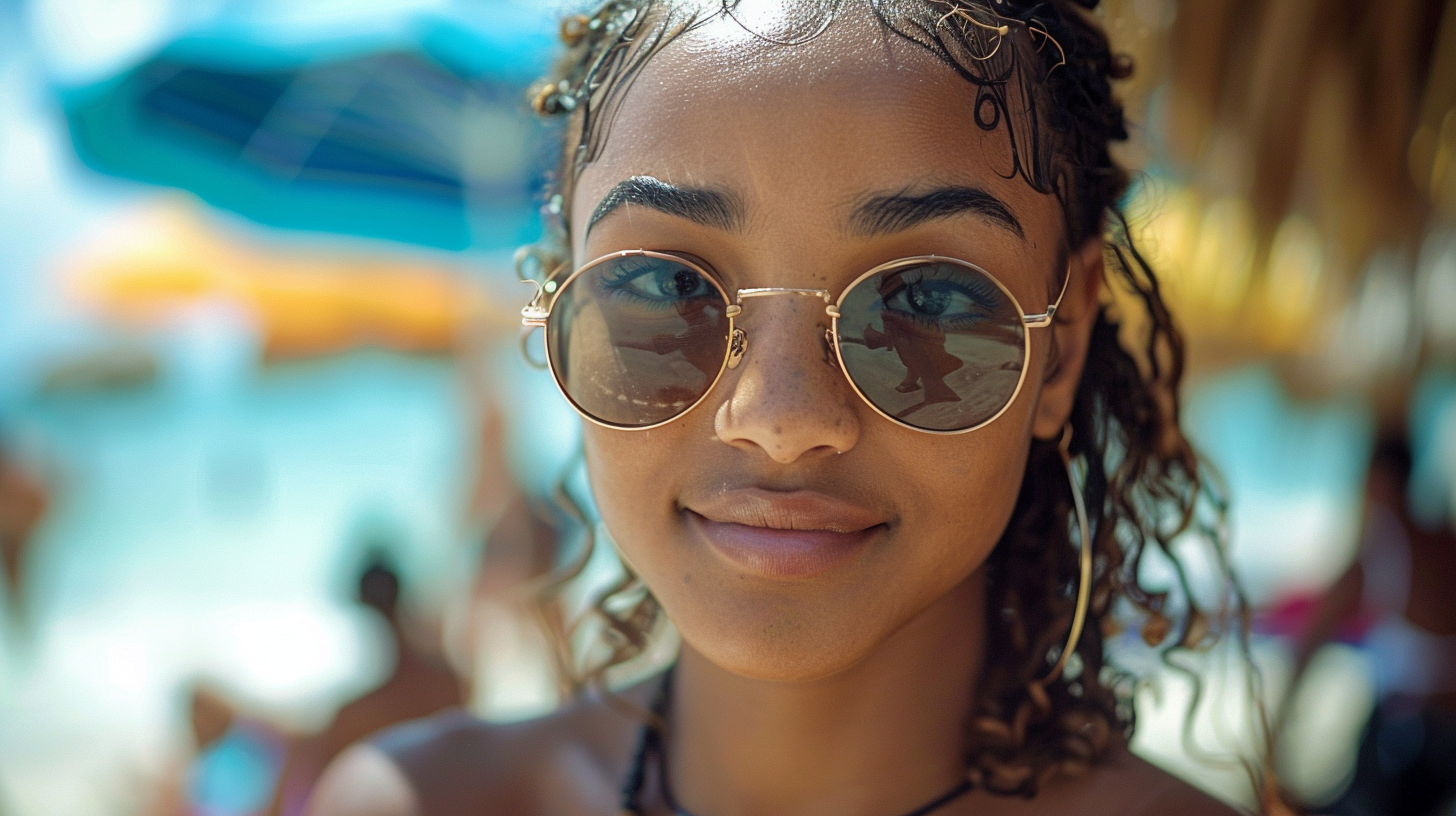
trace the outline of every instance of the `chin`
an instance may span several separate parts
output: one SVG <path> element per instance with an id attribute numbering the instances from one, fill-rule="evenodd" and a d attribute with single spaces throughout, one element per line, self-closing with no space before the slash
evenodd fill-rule
<path id="1" fill-rule="evenodd" d="M 814 610 L 792 603 L 759 600 L 718 605 L 709 603 L 705 609 L 676 609 L 665 601 L 664 607 L 683 639 L 685 645 L 722 670 L 745 678 L 771 682 L 804 683 L 827 679 L 850 669 L 866 658 L 889 633 L 877 631 L 884 620 L 873 620 L 862 614 L 845 616 L 842 610 Z M 745 615 L 727 611 L 745 604 L 755 607 Z M 694 605 L 703 605 L 707 592 L 688 601 Z"/>

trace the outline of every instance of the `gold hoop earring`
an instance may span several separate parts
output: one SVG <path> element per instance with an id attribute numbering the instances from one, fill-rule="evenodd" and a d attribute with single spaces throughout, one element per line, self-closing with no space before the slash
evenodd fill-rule
<path id="1" fill-rule="evenodd" d="M 1082 490 L 1076 478 L 1069 449 L 1072 436 L 1072 428 L 1069 422 L 1064 428 L 1057 448 L 1068 478 L 1078 524 L 1079 540 L 1079 579 L 1077 600 L 1073 619 L 1066 643 L 1051 671 L 1039 682 L 1043 685 L 1052 682 L 1061 675 L 1080 639 L 1085 624 L 1090 601 L 1092 569 L 1092 545 L 1089 523 Z"/>

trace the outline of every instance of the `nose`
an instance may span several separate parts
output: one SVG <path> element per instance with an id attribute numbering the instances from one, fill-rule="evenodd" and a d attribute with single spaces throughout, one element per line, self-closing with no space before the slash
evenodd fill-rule
<path id="1" fill-rule="evenodd" d="M 775 462 L 788 465 L 807 457 L 830 456 L 846 452 L 855 446 L 860 430 L 852 392 L 834 360 L 824 347 L 824 304 L 815 298 L 789 297 L 760 299 L 747 306 L 739 320 L 749 343 L 730 383 L 732 389 L 715 414 L 715 433 L 722 442 L 743 450 L 764 452 Z"/>

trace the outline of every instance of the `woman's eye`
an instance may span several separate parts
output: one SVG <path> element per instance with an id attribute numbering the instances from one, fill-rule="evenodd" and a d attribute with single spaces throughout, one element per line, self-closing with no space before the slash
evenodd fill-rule
<path id="1" fill-rule="evenodd" d="M 942 280 L 922 280 L 907 283 L 885 299 L 886 309 L 919 319 L 945 324 L 982 318 L 990 313 L 991 307 L 978 295 L 958 283 Z"/>
<path id="2" fill-rule="evenodd" d="M 656 290 L 661 296 L 676 299 L 685 299 L 693 297 L 702 293 L 706 286 L 700 276 L 690 270 L 683 268 L 673 269 L 668 268 L 657 271 L 654 275 L 654 282 Z"/>
<path id="3" fill-rule="evenodd" d="M 942 287 L 934 287 L 922 283 L 907 287 L 907 299 L 916 312 L 926 316 L 938 317 L 945 312 L 951 301 L 951 294 Z"/>
<path id="4" fill-rule="evenodd" d="M 603 286 L 611 293 L 646 303 L 663 306 L 682 303 L 712 296 L 714 292 L 706 280 L 696 272 L 680 265 L 654 261 L 623 263 L 603 276 Z"/>

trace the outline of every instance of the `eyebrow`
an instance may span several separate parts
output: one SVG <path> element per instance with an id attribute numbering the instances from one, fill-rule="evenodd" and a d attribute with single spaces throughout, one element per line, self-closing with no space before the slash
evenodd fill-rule
<path id="1" fill-rule="evenodd" d="M 1024 240 L 1025 234 L 1022 226 L 1007 204 L 984 189 L 966 186 L 938 187 L 922 194 L 899 193 L 872 197 L 855 207 L 850 219 L 852 233 L 863 236 L 872 236 L 899 232 L 929 221 L 968 212 L 978 214 L 991 223 L 1007 230 Z"/>
<path id="2" fill-rule="evenodd" d="M 623 205 L 634 204 L 647 207 L 666 214 L 725 231 L 734 231 L 741 228 L 744 220 L 743 208 L 740 201 L 733 195 L 715 189 L 675 186 L 650 176 L 634 176 L 619 183 L 601 200 L 590 217 L 586 229 L 588 233 L 599 222 Z"/>

